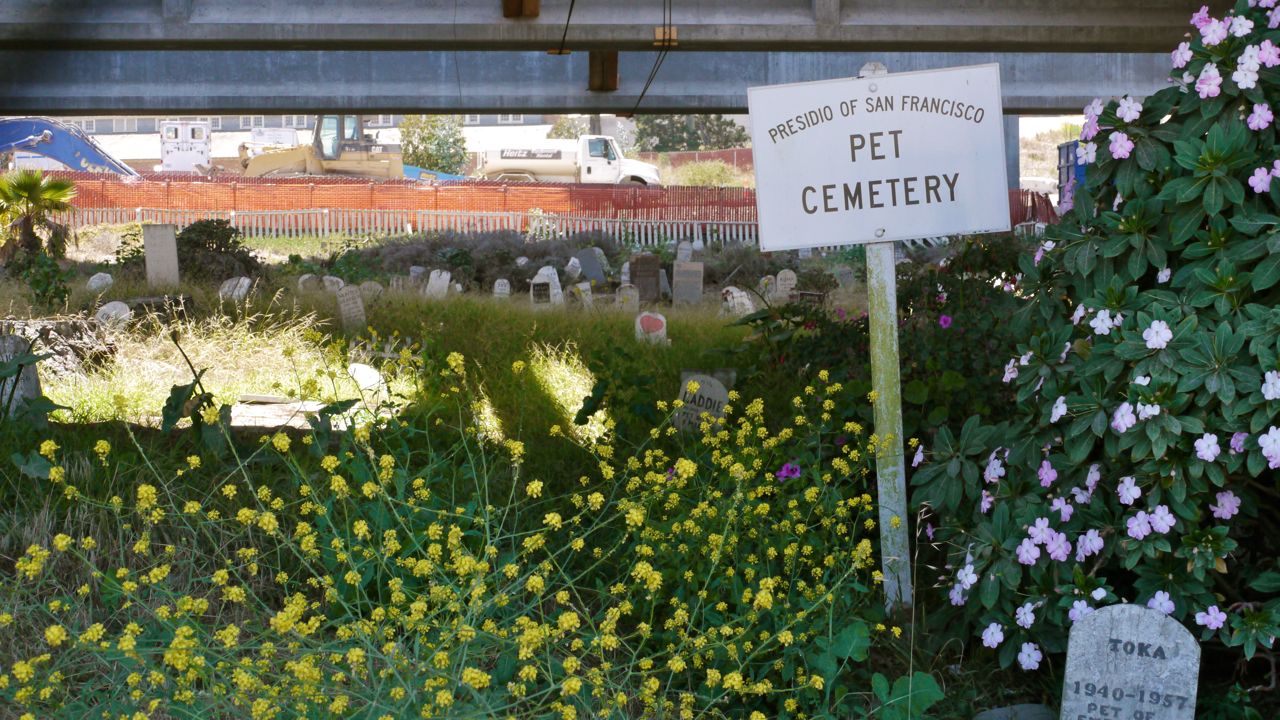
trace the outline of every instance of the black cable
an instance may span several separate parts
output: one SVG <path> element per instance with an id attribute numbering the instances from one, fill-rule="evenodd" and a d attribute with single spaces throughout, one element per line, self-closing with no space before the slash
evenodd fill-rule
<path id="1" fill-rule="evenodd" d="M 563 55 L 567 37 L 567 33 L 569 28 L 576 0 L 571 0 L 563 32 L 562 37 L 557 55 Z"/>
<path id="2" fill-rule="evenodd" d="M 672 43 L 673 11 L 673 0 L 663 0 L 663 45 L 656 58 L 653 66 L 632 111 L 633 116 L 635 114 L 656 77 L 669 51 Z"/>

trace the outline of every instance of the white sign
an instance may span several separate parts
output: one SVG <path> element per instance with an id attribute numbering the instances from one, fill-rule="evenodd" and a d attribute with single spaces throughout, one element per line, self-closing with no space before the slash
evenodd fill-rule
<path id="1" fill-rule="evenodd" d="M 762 251 L 772 251 L 931 237 L 948 234 L 1009 231 L 1009 217 L 999 65 L 989 65 L 753 88 L 748 88 Z"/>

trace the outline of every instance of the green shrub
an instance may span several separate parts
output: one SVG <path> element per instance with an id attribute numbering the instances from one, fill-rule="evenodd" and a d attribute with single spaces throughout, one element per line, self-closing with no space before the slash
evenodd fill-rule
<path id="1" fill-rule="evenodd" d="M 67 283 L 73 273 L 61 268 L 57 260 L 43 252 L 38 252 L 34 256 L 11 262 L 11 266 L 16 265 L 21 277 L 28 287 L 34 304 L 47 309 L 54 309 L 64 305 L 70 293 Z"/>
<path id="2" fill-rule="evenodd" d="M 666 184 L 680 186 L 711 187 L 740 187 L 749 185 L 749 176 L 745 175 L 734 166 L 719 160 L 686 163 L 671 171 L 669 180 Z"/>
<path id="3" fill-rule="evenodd" d="M 218 282 L 237 276 L 257 276 L 263 272 L 263 266 L 250 249 L 244 245 L 240 231 L 225 219 L 197 220 L 177 233 L 176 239 L 179 265 L 182 277 L 187 280 L 211 281 Z M 115 260 L 126 276 L 141 277 L 145 268 L 145 251 L 140 224 L 129 224 L 122 234 L 122 241 L 116 252 Z"/>
<path id="4" fill-rule="evenodd" d="M 1096 155 L 1070 214 L 1049 229 L 1039 251 L 1020 258 L 1022 306 L 1009 320 L 1019 339 L 1004 378 L 1018 394 L 1016 412 L 971 417 L 958 434 L 942 428 L 915 479 L 914 502 L 933 511 L 938 541 L 949 549 L 951 612 L 936 614 L 937 630 L 976 637 L 989 627 L 1004 628 L 996 654 L 1008 666 L 1027 642 L 1061 653 L 1073 618 L 1104 604 L 1125 601 L 1156 607 L 1199 632 L 1207 651 L 1235 648 L 1247 658 L 1272 645 L 1280 630 L 1280 538 L 1273 530 L 1280 484 L 1280 235 L 1280 186 L 1270 176 L 1277 138 L 1275 125 L 1261 122 L 1262 105 L 1280 100 L 1274 57 L 1252 88 L 1244 52 L 1280 39 L 1268 26 L 1268 11 L 1239 2 L 1234 13 L 1253 22 L 1253 31 L 1208 47 L 1197 37 L 1184 45 L 1173 86 L 1134 105 L 1129 98 L 1088 107 L 1082 156 Z"/>

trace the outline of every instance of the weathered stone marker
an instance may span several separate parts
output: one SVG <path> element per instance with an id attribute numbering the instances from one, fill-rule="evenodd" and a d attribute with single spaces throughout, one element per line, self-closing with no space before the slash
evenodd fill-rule
<path id="1" fill-rule="evenodd" d="M 1070 632 L 1060 720 L 1194 720 L 1200 656 L 1199 643 L 1184 626 L 1160 612 L 1136 605 L 1122 604 L 1102 608 L 1078 620 Z"/>
<path id="2" fill-rule="evenodd" d="M 641 303 L 648 303 L 657 302 L 660 298 L 660 262 L 658 257 L 650 254 L 635 255 L 630 262 L 629 280 L 638 288 Z"/>
<path id="3" fill-rule="evenodd" d="M 675 262 L 680 263 L 688 262 L 692 261 L 693 249 L 693 244 L 689 241 L 683 241 L 677 244 Z"/>
<path id="4" fill-rule="evenodd" d="M 666 318 L 661 313 L 645 312 L 637 316 L 635 322 L 635 329 L 636 339 L 657 344 L 668 344 Z"/>
<path id="5" fill-rule="evenodd" d="M 180 281 L 176 239 L 176 226 L 171 224 L 148 224 L 142 226 L 146 273 L 148 285 L 153 287 L 178 285 Z"/>
<path id="6" fill-rule="evenodd" d="M 563 305 L 564 301 L 562 288 L 555 268 L 551 266 L 542 266 L 531 281 L 531 304 L 536 305 Z"/>
<path id="7" fill-rule="evenodd" d="M 701 302 L 703 292 L 703 281 L 704 265 L 700 262 L 677 262 L 673 267 L 673 304 L 687 303 L 694 304 Z"/>
<path id="8" fill-rule="evenodd" d="M 593 307 L 593 299 L 590 281 L 585 281 L 574 284 L 570 289 L 572 295 L 583 307 L 588 308 Z"/>
<path id="9" fill-rule="evenodd" d="M 679 396 L 684 404 L 673 417 L 673 424 L 681 431 L 697 431 L 700 427 L 702 413 L 708 413 L 715 418 L 723 417 L 725 406 L 728 402 L 728 390 L 718 379 L 709 375 L 698 373 L 682 372 Z M 696 392 L 689 392 L 689 381 L 695 382 L 698 387 Z"/>
<path id="10" fill-rule="evenodd" d="M 510 297 L 511 291 L 510 281 L 506 279 L 499 279 L 495 281 L 493 288 L 493 297 L 501 299 L 507 299 Z"/>
<path id="11" fill-rule="evenodd" d="M 451 279 L 451 273 L 446 270 L 431 270 L 427 285 L 423 293 L 426 297 L 434 299 L 443 299 L 447 296 Z"/>
<path id="12" fill-rule="evenodd" d="M 578 261 L 582 276 L 591 282 L 600 283 L 606 282 L 607 278 L 604 266 L 601 260 L 603 253 L 599 248 L 592 247 L 579 250 L 574 256 Z"/>
<path id="13" fill-rule="evenodd" d="M 638 289 L 634 285 L 624 284 L 618 288 L 615 302 L 618 307 L 623 310 L 630 313 L 638 313 L 640 304 Z"/>
<path id="14" fill-rule="evenodd" d="M 341 319 L 344 329 L 350 333 L 360 333 L 366 328 L 367 324 L 363 299 L 359 287 L 352 285 L 338 290 L 336 294 Z"/>
<path id="15" fill-rule="evenodd" d="M 0 407 L 4 407 L 3 403 L 9 403 L 12 394 L 12 403 L 8 405 L 8 415 L 13 416 L 28 401 L 40 397 L 42 393 L 38 372 L 35 363 L 23 367 L 17 377 L 0 379 Z M 0 363 L 8 362 L 19 356 L 27 354 L 29 350 L 29 341 L 17 335 L 2 335 L 0 339 Z"/>
<path id="16" fill-rule="evenodd" d="M 252 287 L 252 281 L 249 277 L 240 277 L 230 278 L 222 283 L 219 289 L 219 300 L 228 300 L 234 303 L 242 302 L 247 296 Z"/>
<path id="17" fill-rule="evenodd" d="M 796 287 L 798 282 L 797 274 L 792 269 L 784 269 L 777 274 L 776 279 L 775 298 L 777 302 L 785 303 L 790 301 L 790 298 Z"/>

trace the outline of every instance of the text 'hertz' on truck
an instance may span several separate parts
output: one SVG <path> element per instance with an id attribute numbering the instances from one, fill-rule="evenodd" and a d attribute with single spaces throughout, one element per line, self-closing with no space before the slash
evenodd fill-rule
<path id="1" fill-rule="evenodd" d="M 636 185 L 661 185 L 657 167 L 648 163 L 624 158 L 614 137 L 585 135 L 576 140 L 551 140 L 537 141 L 537 147 L 516 147 L 480 153 L 477 173 L 484 178 L 494 180 Z"/>

